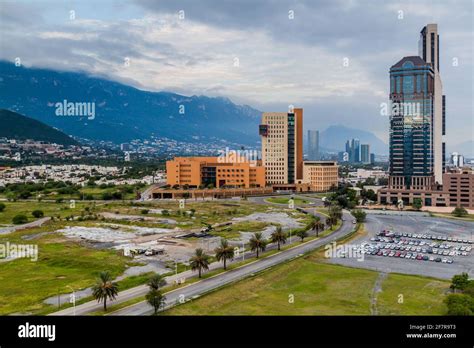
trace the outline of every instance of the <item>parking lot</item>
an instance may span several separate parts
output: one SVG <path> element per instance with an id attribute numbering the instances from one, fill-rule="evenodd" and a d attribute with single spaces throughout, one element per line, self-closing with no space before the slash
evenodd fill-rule
<path id="1" fill-rule="evenodd" d="M 331 258 L 329 262 L 355 267 L 372 269 L 385 272 L 392 272 L 421 275 L 449 279 L 454 275 L 463 272 L 471 273 L 474 263 L 472 233 L 474 229 L 474 223 L 470 222 L 430 217 L 419 215 L 389 215 L 367 214 L 367 219 L 365 225 L 367 235 L 356 239 L 351 242 L 352 248 L 356 252 L 347 254 L 343 253 L 337 257 Z M 359 257 L 352 257 L 355 253 Z"/>

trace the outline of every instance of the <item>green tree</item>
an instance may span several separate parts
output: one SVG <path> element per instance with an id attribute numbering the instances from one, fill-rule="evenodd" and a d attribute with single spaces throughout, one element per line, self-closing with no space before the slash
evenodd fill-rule
<path id="1" fill-rule="evenodd" d="M 166 282 L 163 277 L 159 274 L 153 274 L 155 275 L 151 276 L 147 283 L 147 284 L 150 288 L 151 289 L 158 290 L 165 285 L 166 285 Z"/>
<path id="2" fill-rule="evenodd" d="M 195 255 L 190 259 L 190 263 L 192 271 L 198 270 L 199 274 L 199 278 L 201 278 L 203 269 L 204 270 L 208 270 L 209 268 L 209 255 L 205 254 L 203 250 L 199 248 L 195 250 Z"/>
<path id="3" fill-rule="evenodd" d="M 224 269 L 225 271 L 226 269 L 226 263 L 227 259 L 232 259 L 234 256 L 234 249 L 233 247 L 229 245 L 228 241 L 222 237 L 220 246 L 215 249 L 215 255 L 217 260 L 219 261 L 223 261 Z"/>
<path id="4" fill-rule="evenodd" d="M 256 232 L 251 238 L 249 241 L 251 251 L 256 251 L 256 257 L 259 258 L 259 253 L 260 251 L 264 252 L 266 248 L 267 242 L 263 238 L 263 236 L 261 232 Z"/>
<path id="5" fill-rule="evenodd" d="M 303 229 L 302 229 L 298 231 L 297 231 L 296 235 L 299 237 L 300 237 L 302 243 L 304 241 L 304 237 L 305 239 L 308 235 L 307 231 Z"/>
<path id="6" fill-rule="evenodd" d="M 32 213 L 33 217 L 38 218 L 42 218 L 44 216 L 44 212 L 41 210 L 34 210 Z"/>
<path id="7" fill-rule="evenodd" d="M 166 299 L 166 297 L 162 294 L 160 290 L 154 289 L 152 287 L 146 295 L 146 299 L 147 303 L 151 305 L 154 309 L 154 315 L 157 315 L 160 308 L 164 307 Z"/>
<path id="8" fill-rule="evenodd" d="M 420 210 L 422 207 L 422 202 L 421 198 L 414 198 L 413 200 L 412 207 L 416 210 Z"/>
<path id="9" fill-rule="evenodd" d="M 458 206 L 453 210 L 451 214 L 456 217 L 463 217 L 468 215 L 468 214 L 467 210 L 463 207 L 462 206 Z"/>
<path id="10" fill-rule="evenodd" d="M 281 244 L 285 244 L 287 239 L 287 234 L 282 231 L 282 227 L 281 226 L 277 226 L 276 230 L 271 234 L 271 240 L 273 243 L 277 243 L 277 247 L 279 251 L 280 250 L 280 246 Z"/>
<path id="11" fill-rule="evenodd" d="M 28 219 L 26 215 L 22 214 L 17 214 L 19 215 L 14 216 L 12 220 L 12 223 L 17 225 L 19 224 L 23 224 L 28 222 Z"/>
<path id="12" fill-rule="evenodd" d="M 360 223 L 364 222 L 366 218 L 366 214 L 363 210 L 359 209 L 356 209 L 351 212 L 351 213 L 356 219 L 356 221 Z"/>
<path id="13" fill-rule="evenodd" d="M 446 297 L 444 301 L 448 308 L 448 315 L 456 315 L 469 316 L 473 315 L 474 311 L 474 299 L 470 296 L 463 294 L 451 294 Z"/>
<path id="14" fill-rule="evenodd" d="M 342 210 L 340 206 L 338 204 L 334 203 L 330 205 L 328 209 L 328 214 L 334 224 L 340 219 L 342 218 Z"/>
<path id="15" fill-rule="evenodd" d="M 104 311 L 108 310 L 107 309 L 107 299 L 114 300 L 118 294 L 118 287 L 117 283 L 113 282 L 111 275 L 108 271 L 100 272 L 99 277 L 96 283 L 92 288 L 93 296 L 99 303 L 103 301 L 104 307 Z"/>
<path id="16" fill-rule="evenodd" d="M 451 282 L 450 288 L 454 291 L 460 290 L 461 291 L 465 290 L 469 283 L 469 277 L 468 273 L 464 272 L 463 273 L 456 275 L 453 276 Z"/>

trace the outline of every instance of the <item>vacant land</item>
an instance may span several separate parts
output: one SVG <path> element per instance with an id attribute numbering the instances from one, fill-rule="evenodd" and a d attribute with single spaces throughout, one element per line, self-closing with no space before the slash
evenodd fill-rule
<path id="1" fill-rule="evenodd" d="M 237 217 L 244 217 L 256 212 L 267 212 L 268 207 L 247 202 L 214 201 L 204 202 L 187 201 L 185 209 L 179 209 L 178 202 L 157 202 L 143 203 L 115 201 L 105 202 L 94 202 L 78 201 L 72 209 L 67 201 L 62 203 L 29 201 L 5 202 L 6 208 L 0 215 L 0 225 L 10 225 L 13 217 L 20 213 L 27 215 L 29 222 L 36 220 L 32 215 L 33 210 L 41 210 L 45 215 L 55 219 L 42 226 L 0 235 L 0 244 L 33 245 L 38 247 L 38 261 L 28 259 L 0 260 L 0 315 L 19 313 L 40 314 L 52 309 L 43 300 L 60 294 L 69 293 L 71 288 L 77 290 L 87 288 L 93 285 L 99 272 L 109 270 L 114 278 L 123 275 L 128 266 L 139 265 L 136 261 L 121 255 L 121 251 L 98 247 L 97 243 L 78 238 L 74 239 L 66 238 L 60 231 L 69 226 L 98 227 L 105 228 L 110 221 L 115 225 L 128 225 L 119 228 L 125 231 L 136 226 L 157 227 L 165 227 L 172 230 L 176 227 L 180 230 L 193 229 L 220 222 L 230 221 Z M 229 227 L 216 228 L 215 233 L 226 237 L 239 236 L 240 232 L 262 230 L 271 223 L 255 221 L 239 221 Z M 115 214 L 157 218 L 152 221 L 135 221 L 104 219 L 100 214 L 106 212 Z M 125 284 L 135 280 L 143 283 L 144 279 L 127 277 L 121 283 Z M 300 213 L 295 218 L 301 218 Z"/>
<path id="2" fill-rule="evenodd" d="M 373 296 L 373 289 L 378 276 L 377 272 L 322 263 L 313 255 L 273 268 L 273 269 L 237 283 L 165 312 L 166 315 L 370 315 Z M 421 277 L 400 275 L 390 275 L 382 284 L 382 292 L 377 294 L 377 309 L 379 314 L 425 315 L 443 315 L 446 310 L 442 301 L 445 291 L 450 287 L 448 282 Z M 403 294 L 403 303 L 398 302 L 398 294 Z"/>
<path id="3" fill-rule="evenodd" d="M 90 286 L 95 282 L 99 272 L 106 270 L 110 271 L 114 277 L 123 273 L 130 259 L 118 255 L 116 251 L 106 250 L 98 250 L 82 246 L 78 243 L 65 241 L 56 234 L 46 234 L 52 226 L 31 231 L 14 232 L 6 238 L 0 238 L 0 243 L 7 242 L 21 244 L 33 244 L 38 246 L 38 260 L 34 261 L 24 258 L 11 261 L 0 261 L 0 315 L 15 313 L 37 313 L 47 307 L 42 301 L 46 298 L 61 293 L 71 292 L 69 286 L 76 290 Z M 26 241 L 23 237 L 34 237 L 34 239 Z M 38 233 L 46 233 L 42 235 Z"/>
<path id="4" fill-rule="evenodd" d="M 42 210 L 45 216 L 51 216 L 64 218 L 67 216 L 75 214 L 78 215 L 84 208 L 89 206 L 92 207 L 93 203 L 87 202 L 75 202 L 75 209 L 70 209 L 70 203 L 37 202 L 33 201 L 18 201 L 16 202 L 2 202 L 6 205 L 4 211 L 0 212 L 0 225 L 11 225 L 13 217 L 19 214 L 23 214 L 27 216 L 29 223 L 38 219 L 32 216 L 32 212 L 36 210 Z"/>

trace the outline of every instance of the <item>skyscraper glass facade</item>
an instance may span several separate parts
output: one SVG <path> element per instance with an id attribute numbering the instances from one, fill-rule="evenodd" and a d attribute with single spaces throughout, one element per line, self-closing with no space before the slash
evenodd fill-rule
<path id="1" fill-rule="evenodd" d="M 390 120 L 390 175 L 398 178 L 398 185 L 408 188 L 426 186 L 431 181 L 422 179 L 433 176 L 433 155 L 432 151 L 433 115 L 434 73 L 431 65 L 426 63 L 418 56 L 404 58 L 390 69 L 390 98 L 392 106 Z"/>

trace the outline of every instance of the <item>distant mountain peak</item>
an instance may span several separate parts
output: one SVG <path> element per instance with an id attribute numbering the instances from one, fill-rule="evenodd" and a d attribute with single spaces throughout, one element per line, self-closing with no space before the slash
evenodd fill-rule
<path id="1" fill-rule="evenodd" d="M 213 139 L 218 139 L 242 145 L 256 145 L 259 139 L 258 128 L 261 112 L 246 105 L 236 105 L 228 97 L 185 96 L 169 92 L 157 92 L 143 91 L 133 87 L 82 73 L 62 72 L 52 70 L 18 67 L 13 64 L 0 61 L 0 87 L 2 91 L 0 98 L 0 108 L 9 109 L 27 115 L 74 136 L 95 140 L 111 141 L 117 143 L 125 142 L 139 138 L 143 139 L 154 135 L 179 141 L 192 142 L 198 137 L 201 142 Z M 54 105 L 62 100 L 95 103 L 96 116 L 93 121 L 83 117 L 56 117 Z"/>

